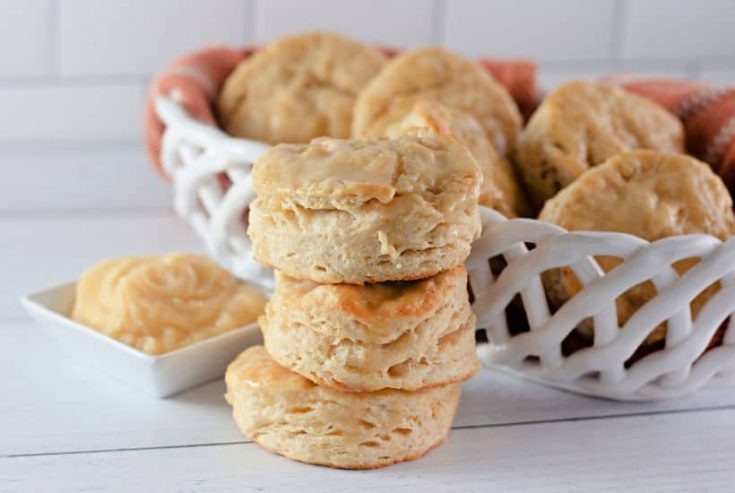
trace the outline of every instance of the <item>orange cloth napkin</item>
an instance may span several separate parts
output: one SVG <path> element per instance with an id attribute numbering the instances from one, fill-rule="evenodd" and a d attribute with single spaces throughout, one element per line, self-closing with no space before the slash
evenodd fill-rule
<path id="1" fill-rule="evenodd" d="M 630 91 L 650 99 L 665 107 L 681 119 L 685 127 L 687 151 L 707 163 L 723 178 L 731 193 L 735 192 L 735 87 L 717 87 L 702 83 L 661 79 L 630 79 L 617 82 L 623 87 Z"/>
<path id="2" fill-rule="evenodd" d="M 160 95 L 169 95 L 173 90 L 177 93 L 183 105 L 192 116 L 208 124 L 217 125 L 212 104 L 227 77 L 238 64 L 258 49 L 252 48 L 239 51 L 224 47 L 212 47 L 182 57 L 176 60 L 165 70 L 155 78 L 150 88 L 146 104 L 144 129 L 145 135 L 145 142 L 149 157 L 156 170 L 165 177 L 160 161 L 160 148 L 164 126 L 153 110 L 155 98 Z M 538 98 L 535 81 L 536 66 L 533 62 L 519 60 L 497 61 L 482 59 L 478 62 L 507 88 L 518 104 L 525 116 L 529 115 L 535 107 Z M 379 48 L 390 57 L 399 51 L 389 48 Z"/>
<path id="3" fill-rule="evenodd" d="M 216 126 L 216 122 L 211 105 L 224 82 L 233 69 L 253 51 L 251 50 L 238 51 L 225 47 L 212 47 L 189 54 L 176 60 L 154 79 L 149 89 L 146 103 L 144 121 L 144 139 L 149 158 L 160 175 L 166 177 L 160 161 L 161 141 L 165 126 L 155 113 L 154 103 L 157 96 L 176 94 L 185 108 L 194 118 Z"/>

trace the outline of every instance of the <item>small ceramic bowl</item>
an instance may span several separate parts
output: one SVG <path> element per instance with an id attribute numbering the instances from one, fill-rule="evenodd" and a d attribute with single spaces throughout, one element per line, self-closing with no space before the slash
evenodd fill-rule
<path id="1" fill-rule="evenodd" d="M 76 281 L 28 295 L 21 300 L 24 308 L 46 334 L 57 341 L 62 350 L 77 361 L 82 361 L 118 380 L 156 397 L 166 397 L 223 376 L 227 365 L 248 346 L 261 342 L 260 330 L 255 323 L 162 355 L 149 355 L 68 318 L 74 304 Z"/>

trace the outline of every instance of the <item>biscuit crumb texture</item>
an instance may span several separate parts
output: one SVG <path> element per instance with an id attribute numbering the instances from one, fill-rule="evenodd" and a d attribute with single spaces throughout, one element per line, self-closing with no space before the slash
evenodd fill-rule
<path id="1" fill-rule="evenodd" d="M 292 277 L 323 283 L 361 283 L 421 279 L 462 264 L 469 254 L 471 242 L 480 235 L 480 219 L 477 205 L 482 177 L 478 164 L 467 149 L 453 139 L 426 131 L 421 132 L 395 140 L 380 139 L 352 140 L 321 138 L 304 145 L 277 145 L 265 152 L 254 165 L 253 177 L 257 198 L 251 205 L 248 230 L 253 246 L 254 258 L 260 263 L 283 271 Z"/>
<path id="2" fill-rule="evenodd" d="M 246 435 L 268 450 L 298 461 L 347 469 L 371 469 L 418 458 L 447 438 L 460 396 L 460 385 L 454 384 L 432 387 L 413 392 L 390 390 L 363 393 L 345 392 L 319 386 L 304 378 L 276 364 L 261 345 L 246 350 L 229 366 L 226 374 L 227 400 L 233 407 L 233 414 L 237 424 Z"/>
<path id="3" fill-rule="evenodd" d="M 372 391 L 388 388 L 415 390 L 428 386 L 461 381 L 472 377 L 480 368 L 475 352 L 475 317 L 469 304 L 466 271 L 461 265 L 428 279 L 417 281 L 370 284 L 362 286 L 342 284 L 328 285 L 294 279 L 277 272 L 276 290 L 266 309 L 266 315 L 259 319 L 268 352 L 277 363 L 319 384 L 350 391 Z"/>

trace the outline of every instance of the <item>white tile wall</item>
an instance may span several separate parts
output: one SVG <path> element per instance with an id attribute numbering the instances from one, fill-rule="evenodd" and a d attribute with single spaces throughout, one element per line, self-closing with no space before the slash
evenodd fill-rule
<path id="1" fill-rule="evenodd" d="M 605 59 L 613 56 L 613 43 L 615 0 L 521 0 L 449 0 L 446 4 L 444 39 L 447 46 L 468 55 L 491 54 L 506 57 L 529 57 L 547 60 L 566 60 Z"/>
<path id="2" fill-rule="evenodd" d="M 538 85 L 543 91 L 547 92 L 561 83 L 571 80 L 595 80 L 610 74 L 619 72 L 617 64 L 612 61 L 597 61 L 599 62 L 569 63 L 541 63 L 538 70 Z"/>
<path id="3" fill-rule="evenodd" d="M 142 134 L 144 87 L 139 85 L 112 84 L 84 86 L 62 84 L 37 87 L 32 86 L 18 87 L 0 87 L 0 144 L 21 142 L 36 143 L 48 141 L 54 142 L 87 141 L 129 141 L 139 139 Z"/>
<path id="4" fill-rule="evenodd" d="M 34 145 L 31 151 L 26 147 L 0 148 L 0 162 L 12 167 L 12 179 L 6 175 L 0 181 L 0 217 L 12 212 L 66 211 L 84 209 L 107 210 L 113 209 L 142 210 L 146 212 L 170 208 L 172 201 L 172 188 L 152 172 L 143 151 L 139 145 L 123 144 L 108 144 L 84 145 L 49 143 Z"/>
<path id="5" fill-rule="evenodd" d="M 625 5 L 624 26 L 624 55 L 629 58 L 660 58 L 673 59 L 711 57 L 730 57 L 730 63 L 735 57 L 735 30 L 732 25 L 735 20 L 735 0 L 627 0 Z"/>
<path id="6" fill-rule="evenodd" d="M 256 38 L 258 42 L 269 41 L 276 37 L 314 29 L 327 29 L 367 41 L 403 47 L 416 47 L 432 43 L 432 22 L 435 2 L 428 0 L 375 0 L 349 1 L 327 0 L 258 0 L 256 12 Z"/>
<path id="7" fill-rule="evenodd" d="M 58 20 L 60 28 L 60 64 L 63 75 L 94 74 L 152 74 L 176 56 L 211 43 L 222 43 L 240 45 L 251 40 L 252 3 L 244 0 L 158 0 L 146 2 L 142 0 L 61 0 Z"/>
<path id="8" fill-rule="evenodd" d="M 699 77 L 700 79 L 705 80 L 714 84 L 735 84 L 735 68 L 729 69 L 705 69 L 700 72 Z"/>
<path id="9" fill-rule="evenodd" d="M 335 30 L 363 40 L 407 47 L 438 43 L 472 56 L 480 53 L 502 57 L 523 56 L 540 60 L 540 84 L 547 89 L 566 79 L 595 77 L 611 72 L 635 72 L 653 75 L 675 75 L 735 84 L 735 0 L 256 0 L 0 0 L 0 146 L 49 141 L 71 142 L 140 141 L 143 94 L 150 76 L 177 55 L 210 43 L 244 44 L 267 41 L 283 34 L 318 28 Z"/>
<path id="10" fill-rule="evenodd" d="M 634 60 L 622 60 L 618 65 L 618 72 L 626 74 L 634 74 L 649 77 L 693 78 L 698 76 L 697 63 L 686 60 L 673 60 L 669 61 L 651 60 Z"/>
<path id="11" fill-rule="evenodd" d="M 52 15 L 52 0 L 3 0 L 0 4 L 0 77 L 19 77 L 31 75 L 41 75 L 49 73 L 51 67 L 52 35 L 54 29 Z"/>

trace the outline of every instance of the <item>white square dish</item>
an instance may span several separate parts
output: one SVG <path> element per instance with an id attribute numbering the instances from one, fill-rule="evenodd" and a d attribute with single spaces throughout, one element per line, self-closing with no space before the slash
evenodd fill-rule
<path id="1" fill-rule="evenodd" d="M 256 323 L 245 326 L 166 354 L 154 356 L 143 352 L 76 322 L 68 317 L 74 302 L 76 281 L 27 295 L 21 300 L 24 308 L 46 334 L 57 341 L 62 350 L 77 361 L 82 361 L 116 379 L 156 397 L 166 397 L 223 376 L 227 365 L 248 346 L 260 343 L 261 335 Z"/>

